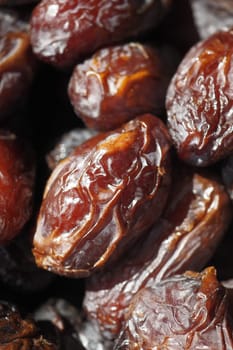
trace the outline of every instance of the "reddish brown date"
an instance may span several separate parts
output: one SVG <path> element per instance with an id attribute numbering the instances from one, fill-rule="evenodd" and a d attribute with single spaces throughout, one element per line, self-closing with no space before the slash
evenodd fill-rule
<path id="1" fill-rule="evenodd" d="M 95 136 L 76 148 L 71 155 L 58 164 L 49 178 L 44 192 L 44 196 L 38 217 L 36 231 L 34 237 L 34 254 L 37 264 L 41 267 L 66 276 L 81 277 L 89 275 L 95 270 L 101 268 L 110 261 L 117 260 L 140 235 L 158 219 L 165 205 L 169 189 L 171 173 L 170 168 L 170 140 L 165 126 L 162 121 L 150 114 L 141 116 L 113 131 Z"/>
<path id="2" fill-rule="evenodd" d="M 161 54 L 155 48 L 135 42 L 131 42 L 126 44 L 112 47 L 104 48 L 96 52 L 91 58 L 76 66 L 71 76 L 68 89 L 70 100 L 75 112 L 84 122 L 87 127 L 104 131 L 113 129 L 143 113 L 151 113 L 161 116 L 164 110 L 165 97 L 166 91 L 170 77 L 168 73 L 169 69 L 166 67 Z"/>
<path id="3" fill-rule="evenodd" d="M 177 350 L 185 349 L 189 350 L 204 349 L 218 350 L 233 349 L 233 327 L 232 320 L 228 312 L 228 297 L 226 289 L 218 282 L 214 267 L 210 267 L 199 273 L 189 271 L 182 275 L 176 275 L 152 286 L 141 290 L 132 300 L 128 311 L 125 317 L 126 321 L 120 336 L 116 343 L 114 350 L 152 349 Z"/>
<path id="4" fill-rule="evenodd" d="M 179 157 L 185 161 L 194 165 L 201 166 L 207 166 L 231 154 L 233 149 L 233 107 L 233 101 L 232 96 L 233 82 L 231 78 L 231 74 L 233 65 L 233 31 L 227 30 L 215 34 L 191 48 L 180 64 L 171 82 L 167 92 L 166 105 L 168 117 L 168 126 L 173 141 L 176 147 Z"/>
<path id="5" fill-rule="evenodd" d="M 39 331 L 34 321 L 29 318 L 24 318 L 21 314 L 17 307 L 9 303 L 0 301 L 0 346 L 1 350 L 41 350 L 59 350 L 56 346 L 46 339 L 44 337 Z"/>
<path id="6" fill-rule="evenodd" d="M 154 0 L 150 1 L 143 0 L 139 1 L 129 0 L 75 0 L 71 1 L 55 0 L 42 0 L 35 8 L 31 17 L 31 40 L 34 53 L 41 59 L 60 68 L 70 67 L 74 65 L 84 57 L 94 52 L 100 47 L 107 46 L 139 34 L 156 26 L 163 16 L 169 6 L 171 1 Z"/>
<path id="7" fill-rule="evenodd" d="M 152 285 L 158 281 L 178 273 L 183 273 L 188 269 L 201 270 L 214 254 L 219 243 L 228 228 L 232 218 L 232 209 L 229 198 L 221 182 L 204 173 L 195 171 L 191 168 L 185 167 L 178 163 L 177 168 L 171 191 L 166 209 L 159 220 L 152 228 L 131 250 L 125 257 L 110 269 L 94 274 L 87 281 L 83 306 L 88 318 L 97 324 L 101 332 L 108 338 L 114 338 L 119 334 L 124 318 L 125 313 L 133 296 L 143 287 Z"/>
<path id="8" fill-rule="evenodd" d="M 34 76 L 36 67 L 35 60 L 32 53 L 28 34 L 25 32 L 9 32 L 0 37 L 0 122 L 22 105 L 25 101 Z"/>
<path id="9" fill-rule="evenodd" d="M 233 5 L 232 0 L 191 0 L 190 2 L 192 9 L 193 17 L 199 34 L 202 39 L 206 38 L 213 34 L 219 30 L 227 27 L 229 28 L 233 26 Z"/>
<path id="10" fill-rule="evenodd" d="M 0 179 L 0 244 L 6 243 L 19 234 L 24 226 L 28 221 L 32 213 L 35 179 L 35 161 L 31 146 L 12 133 L 3 131 L 0 132 L 0 172 L 1 176 Z"/>

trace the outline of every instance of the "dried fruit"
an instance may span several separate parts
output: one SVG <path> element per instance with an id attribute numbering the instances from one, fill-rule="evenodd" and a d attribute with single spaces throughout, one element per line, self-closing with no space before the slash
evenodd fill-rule
<path id="1" fill-rule="evenodd" d="M 37 264 L 41 267 L 63 275 L 78 277 L 86 276 L 107 263 L 115 260 L 124 253 L 133 242 L 158 219 L 165 205 L 169 189 L 171 175 L 170 164 L 170 142 L 166 128 L 163 122 L 154 116 L 148 114 L 139 117 L 117 129 L 107 133 L 102 133 L 90 139 L 77 148 L 70 156 L 58 164 L 48 180 L 38 218 L 36 230 L 34 237 L 34 247 L 33 251 Z"/>
<path id="2" fill-rule="evenodd" d="M 126 321 L 120 336 L 115 345 L 114 350 L 153 349 L 175 350 L 186 349 L 191 350 L 202 349 L 221 350 L 232 349 L 233 345 L 233 323 L 228 311 L 228 303 L 227 292 L 223 286 L 218 282 L 214 267 L 208 267 L 203 272 L 199 273 L 189 271 L 182 275 L 176 275 L 165 280 L 150 287 L 145 288 L 138 292 L 131 302 L 130 307 L 126 315 Z"/>
<path id="3" fill-rule="evenodd" d="M 231 93 L 233 86 L 231 75 L 233 60 L 233 30 L 223 30 L 200 42 L 193 47 L 189 51 L 181 62 L 169 86 L 166 99 L 166 105 L 168 117 L 168 127 L 179 157 L 185 161 L 194 165 L 201 166 L 207 166 L 218 161 L 232 153 L 233 147 L 233 139 L 232 135 L 233 125 L 232 103 Z"/>
<path id="4" fill-rule="evenodd" d="M 85 57 L 96 51 L 96 49 L 130 38 L 146 31 L 156 26 L 164 15 L 170 5 L 171 0 L 162 1 L 158 0 L 147 1 L 121 0 L 74 0 L 69 2 L 62 0 L 42 0 L 33 10 L 31 18 L 31 40 L 34 53 L 42 60 L 61 68 L 65 68 L 73 66 Z"/>
<path id="5" fill-rule="evenodd" d="M 35 178 L 35 158 L 32 148 L 30 144 L 13 133 L 1 130 L 0 135 L 0 175 L 1 173 L 0 182 L 0 244 L 6 243 L 10 241 L 19 234 L 24 226 L 29 220 L 32 214 L 34 194 Z"/>
<path id="6" fill-rule="evenodd" d="M 166 207 L 161 217 L 150 230 L 115 266 L 95 274 L 87 279 L 83 306 L 88 318 L 97 324 L 101 332 L 108 338 L 114 338 L 119 334 L 125 314 L 132 298 L 143 287 L 153 285 L 155 282 L 190 269 L 200 271 L 214 254 L 232 219 L 232 209 L 229 197 L 220 181 L 207 174 L 176 163 L 176 171 L 173 175 L 172 189 L 169 196 Z"/>
<path id="7" fill-rule="evenodd" d="M 137 42 L 132 42 L 121 45 L 104 48 L 95 52 L 93 56 L 82 63 L 76 65 L 69 82 L 68 93 L 75 112 L 83 121 L 87 127 L 104 131 L 113 129 L 143 113 L 151 113 L 157 115 L 162 116 L 164 111 L 165 97 L 166 91 L 170 77 L 170 70 L 166 63 L 162 54 L 159 50 L 148 45 L 144 45 Z"/>

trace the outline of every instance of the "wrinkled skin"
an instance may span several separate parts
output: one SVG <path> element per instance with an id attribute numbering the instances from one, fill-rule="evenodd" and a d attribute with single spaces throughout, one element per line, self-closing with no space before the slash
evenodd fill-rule
<path id="1" fill-rule="evenodd" d="M 33 252 L 38 266 L 66 276 L 81 277 L 88 276 L 95 270 L 101 268 L 106 264 L 114 261 L 128 249 L 136 239 L 158 219 L 165 205 L 169 189 L 171 175 L 170 164 L 170 140 L 164 123 L 153 115 L 147 114 L 141 116 L 113 131 L 95 136 L 76 148 L 72 154 L 57 165 L 48 180 L 44 193 L 34 237 L 34 247 Z"/>
<path id="2" fill-rule="evenodd" d="M 83 121 L 87 127 L 103 131 L 111 130 L 143 113 L 151 113 L 162 116 L 164 108 L 166 90 L 170 79 L 169 70 L 160 51 L 148 45 L 144 45 L 137 42 L 132 42 L 112 47 L 108 47 L 95 52 L 93 56 L 82 63 L 76 66 L 71 76 L 68 89 L 70 100 L 75 112 Z"/>
<path id="3" fill-rule="evenodd" d="M 214 267 L 208 267 L 202 273 L 188 272 L 182 275 L 176 275 L 167 279 L 148 288 L 144 288 L 135 296 L 131 302 L 130 307 L 126 315 L 126 321 L 122 332 L 113 350 L 153 349 L 176 350 L 186 349 L 188 350 L 205 349 L 218 350 L 233 349 L 233 327 L 232 320 L 228 312 L 228 296 L 226 290 L 218 281 Z"/>
<path id="4" fill-rule="evenodd" d="M 156 26 L 164 15 L 170 5 L 171 0 L 153 0 L 149 2 L 145 0 L 140 1 L 130 0 L 75 0 L 71 1 L 55 0 L 43 0 L 34 8 L 31 18 L 31 41 L 34 53 L 42 60 L 54 65 L 59 68 L 65 68 L 73 66 L 85 57 L 96 51 L 100 47 L 112 45 L 114 43 L 130 38 Z"/>
<path id="5" fill-rule="evenodd" d="M 50 342 L 46 340 L 40 332 L 36 325 L 34 321 L 28 318 L 24 318 L 19 311 L 15 306 L 9 303 L 0 301 L 0 346 L 1 350 L 58 350 L 57 347 Z"/>
<path id="6" fill-rule="evenodd" d="M 204 39 L 225 27 L 226 28 L 231 28 L 233 25 L 233 4 L 232 0 L 191 0 L 190 2 L 194 19 L 200 38 Z"/>
<path id="7" fill-rule="evenodd" d="M 0 36 L 0 121 L 5 119 L 25 102 L 35 74 L 36 62 L 31 50 L 31 46 L 29 40 L 29 36 L 26 32 L 22 32 L 9 32 L 2 36 Z"/>
<path id="8" fill-rule="evenodd" d="M 61 135 L 52 149 L 47 153 L 46 158 L 47 163 L 50 170 L 53 170 L 59 162 L 67 157 L 76 147 L 97 134 L 97 132 L 88 128 L 75 128 Z"/>
<path id="9" fill-rule="evenodd" d="M 0 244 L 4 244 L 10 241 L 18 235 L 31 216 L 34 196 L 35 176 L 35 160 L 31 145 L 27 142 L 21 139 L 12 133 L 1 130 L 0 135 L 0 171 L 1 175 L 0 182 Z"/>
<path id="10" fill-rule="evenodd" d="M 155 281 L 159 281 L 178 273 L 182 273 L 188 269 L 201 270 L 213 255 L 223 236 L 228 228 L 232 218 L 232 209 L 229 198 L 220 181 L 204 173 L 195 171 L 191 168 L 183 167 L 179 162 L 176 166 L 177 171 L 173 176 L 172 190 L 168 199 L 166 208 L 160 219 L 152 228 L 130 251 L 127 255 L 112 268 L 95 274 L 87 280 L 83 306 L 88 318 L 97 324 L 99 328 L 107 338 L 114 338 L 119 334 L 126 311 L 133 296 L 143 287 L 153 285 Z"/>
<path id="11" fill-rule="evenodd" d="M 233 107 L 232 91 L 233 85 L 232 75 L 233 57 L 233 31 L 221 31 L 192 47 L 181 62 L 169 86 L 166 99 L 166 106 L 168 117 L 167 123 L 171 136 L 179 157 L 188 163 L 199 166 L 207 166 L 220 160 L 232 153 L 233 147 L 233 114 L 232 116 Z"/>

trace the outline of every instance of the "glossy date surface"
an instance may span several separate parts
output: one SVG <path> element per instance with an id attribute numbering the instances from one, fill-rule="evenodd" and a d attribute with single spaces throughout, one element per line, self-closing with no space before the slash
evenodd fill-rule
<path id="1" fill-rule="evenodd" d="M 0 135 L 0 171 L 1 175 L 0 180 L 0 244 L 4 244 L 10 241 L 18 235 L 30 218 L 32 213 L 35 188 L 35 156 L 30 144 L 13 133 L 7 131 L 1 130 Z"/>
<path id="2" fill-rule="evenodd" d="M 126 0 L 75 0 L 71 1 L 55 0 L 43 0 L 34 8 L 31 18 L 31 41 L 34 53 L 41 59 L 60 68 L 66 68 L 74 65 L 100 47 L 107 46 L 139 34 L 155 26 L 163 16 L 169 6 L 171 1 L 153 0 L 149 2 L 145 0 L 140 1 Z"/>
<path id="3" fill-rule="evenodd" d="M 207 166 L 216 162 L 232 153 L 233 147 L 233 141 L 232 132 L 233 128 L 232 99 L 232 88 L 233 44 L 233 30 L 223 30 L 196 44 L 190 49 L 181 62 L 168 88 L 166 100 L 166 106 L 168 117 L 168 127 L 179 157 L 190 164 L 198 166 Z"/>
<path id="4" fill-rule="evenodd" d="M 170 140 L 164 123 L 153 115 L 147 114 L 137 118 L 118 129 L 107 133 L 102 133 L 90 139 L 77 148 L 55 168 L 47 182 L 34 236 L 34 247 L 33 251 L 36 261 L 39 266 L 57 273 L 69 276 L 80 277 L 86 276 L 110 261 L 116 260 L 147 229 L 158 219 L 165 205 L 168 195 L 171 175 L 170 162 Z"/>
<path id="5" fill-rule="evenodd" d="M 203 349 L 219 350 L 232 349 L 233 345 L 232 320 L 228 311 L 228 298 L 227 291 L 218 281 L 214 267 L 209 267 L 200 273 L 189 271 L 181 275 L 176 275 L 158 283 L 151 287 L 142 289 L 132 300 L 128 311 L 126 314 L 126 321 L 120 336 L 116 343 L 114 350 L 152 349 L 177 350 L 186 349 L 190 350 Z"/>
<path id="6" fill-rule="evenodd" d="M 161 217 L 155 224 L 129 252 L 115 266 L 95 274 L 87 279 L 83 307 L 89 319 L 95 322 L 106 338 L 114 338 L 120 333 L 125 313 L 133 296 L 143 287 L 152 285 L 156 282 L 178 273 L 182 273 L 188 269 L 200 271 L 214 254 L 221 240 L 229 227 L 232 217 L 232 207 L 228 196 L 220 180 L 213 178 L 208 174 L 196 171 L 190 167 L 185 167 L 178 163 L 177 170 L 173 175 L 173 180 L 166 207 Z"/>
<path id="7" fill-rule="evenodd" d="M 165 95 L 169 80 L 169 69 L 164 61 L 164 57 L 159 50 L 149 45 L 142 44 L 138 42 L 131 42 L 123 45 L 108 47 L 102 49 L 95 52 L 93 56 L 75 67 L 72 73 L 69 83 L 68 92 L 71 103 L 75 112 L 84 122 L 87 127 L 103 131 L 111 130 L 143 113 L 152 113 L 161 117 L 164 111 Z"/>

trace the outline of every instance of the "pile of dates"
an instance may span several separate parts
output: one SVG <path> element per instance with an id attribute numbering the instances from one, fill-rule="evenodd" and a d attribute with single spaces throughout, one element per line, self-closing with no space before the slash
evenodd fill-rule
<path id="1" fill-rule="evenodd" d="M 233 0 L 66 0 L 0 0 L 0 350 L 147 350 L 151 349 L 178 350 L 233 350 L 233 22 Z"/>

